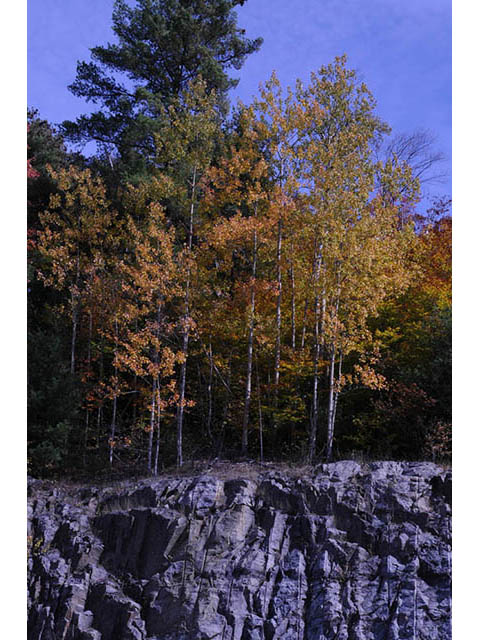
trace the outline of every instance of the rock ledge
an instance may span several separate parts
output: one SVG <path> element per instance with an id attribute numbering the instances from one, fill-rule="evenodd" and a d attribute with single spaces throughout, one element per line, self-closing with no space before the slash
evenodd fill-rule
<path id="1" fill-rule="evenodd" d="M 268 468 L 241 476 L 231 464 L 229 474 L 213 471 L 197 475 L 150 479 L 113 488 L 55 486 L 49 483 L 29 479 L 28 640 L 369 640 L 450 640 L 451 588 L 451 472 L 431 463 L 379 462 L 361 465 L 351 460 L 318 466 L 309 477 Z"/>

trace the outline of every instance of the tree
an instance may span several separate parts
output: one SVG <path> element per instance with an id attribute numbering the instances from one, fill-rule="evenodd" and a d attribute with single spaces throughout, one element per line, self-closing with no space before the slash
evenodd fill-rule
<path id="1" fill-rule="evenodd" d="M 48 208 L 51 196 L 57 192 L 57 184 L 50 170 L 58 171 L 71 165 L 82 166 L 83 160 L 80 155 L 67 152 L 63 139 L 54 126 L 40 117 L 38 111 L 34 109 L 28 109 L 27 114 L 27 212 L 28 254 L 28 278 L 29 282 L 28 297 L 28 310 L 29 328 L 33 329 L 35 324 L 39 322 L 41 315 L 50 297 L 40 281 L 33 276 L 40 265 L 42 260 L 36 248 L 36 238 L 40 225 L 39 214 Z"/>
<path id="2" fill-rule="evenodd" d="M 371 455 L 391 455 L 401 457 L 439 456 L 447 458 L 452 454 L 447 434 L 451 428 L 451 234 L 450 200 L 443 198 L 434 202 L 426 217 L 417 218 L 417 230 L 411 258 L 411 264 L 414 275 L 408 287 L 400 296 L 386 298 L 381 305 L 377 317 L 369 319 L 370 330 L 379 348 L 376 368 L 386 380 L 386 386 L 379 391 L 364 393 L 355 404 L 352 398 L 349 402 L 349 411 L 354 417 L 355 432 L 344 429 L 342 445 L 368 450 Z"/>
<path id="3" fill-rule="evenodd" d="M 58 170 L 66 167 L 69 162 L 80 160 L 78 156 L 68 153 L 58 132 L 50 123 L 40 117 L 36 109 L 27 109 L 27 180 L 28 314 L 28 453 L 31 472 L 46 474 L 65 469 L 68 464 L 69 445 L 80 402 L 80 390 L 76 380 L 70 374 L 70 339 L 63 318 L 55 313 L 61 294 L 45 287 L 38 277 L 38 270 L 45 266 L 45 261 L 37 247 L 37 234 L 41 226 L 38 215 L 48 206 L 51 195 L 57 191 L 57 185 L 47 167 L 51 166 Z"/>
<path id="4" fill-rule="evenodd" d="M 430 131 L 421 129 L 409 134 L 398 134 L 394 136 L 386 143 L 385 154 L 386 159 L 395 157 L 401 162 L 407 163 L 411 168 L 413 177 L 419 179 L 422 185 L 429 183 L 442 182 L 446 176 L 446 172 L 439 165 L 445 162 L 445 155 L 435 149 L 436 138 Z"/>
<path id="5" fill-rule="evenodd" d="M 236 312 L 242 317 L 246 317 L 247 333 L 247 356 L 241 449 L 242 455 L 247 455 L 253 368 L 253 355 L 256 315 L 257 266 L 262 233 L 265 228 L 265 214 L 268 209 L 268 192 L 265 188 L 265 182 L 268 182 L 268 166 L 262 157 L 252 109 L 241 109 L 238 118 L 239 131 L 231 138 L 229 153 L 207 173 L 206 178 L 210 184 L 210 189 L 205 198 L 205 202 L 209 207 L 221 208 L 236 211 L 235 215 L 227 219 L 221 217 L 212 224 L 206 244 L 208 251 L 213 253 L 217 276 L 219 269 L 232 271 L 234 254 L 243 257 L 241 270 L 247 267 L 246 282 L 240 273 L 235 273 L 236 279 L 233 296 L 228 296 L 230 302 L 237 302 Z"/>
<path id="6" fill-rule="evenodd" d="M 312 266 L 302 274 L 304 281 L 310 279 L 313 299 L 313 389 L 309 453 L 310 462 L 315 454 L 318 414 L 318 379 L 321 364 L 328 372 L 328 397 L 326 457 L 331 458 L 337 402 L 344 377 L 342 367 L 346 356 L 352 352 L 362 353 L 368 341 L 367 317 L 376 314 L 381 301 L 393 291 L 400 291 L 408 283 L 408 270 L 405 259 L 413 229 L 398 229 L 398 206 L 416 201 L 417 184 L 406 164 L 388 162 L 383 166 L 376 163 L 373 154 L 375 143 L 389 130 L 374 113 L 375 101 L 365 85 L 357 82 L 355 73 L 347 68 L 343 57 L 311 74 L 311 83 L 305 88 L 298 82 L 296 90 L 296 105 L 291 107 L 297 123 L 295 130 L 296 147 L 293 164 L 302 201 L 302 242 L 297 251 L 299 256 L 307 255 L 301 264 Z M 375 174 L 380 174 L 380 187 L 376 189 Z"/>
<path id="7" fill-rule="evenodd" d="M 309 460 L 314 460 L 320 412 L 320 384 L 326 380 L 326 455 L 331 459 L 336 411 L 340 392 L 347 379 L 343 369 L 347 355 L 357 377 L 374 385 L 382 379 L 369 370 L 370 360 L 365 353 L 372 343 L 366 320 L 377 313 L 380 303 L 393 291 L 401 291 L 408 282 L 407 254 L 413 234 L 412 225 L 398 228 L 398 207 L 415 201 L 417 184 L 406 165 L 398 162 L 377 163 L 373 157 L 376 140 L 389 129 L 375 116 L 373 97 L 341 58 L 313 74 L 307 88 L 300 83 L 283 95 L 275 75 L 261 90 L 260 98 L 236 120 L 240 135 L 228 160 L 209 173 L 216 191 L 215 207 L 229 205 L 236 214 L 215 223 L 210 241 L 215 250 L 216 272 L 223 271 L 223 298 L 234 316 L 246 319 L 243 332 L 237 326 L 237 355 L 243 336 L 247 335 L 245 391 L 243 404 L 242 451 L 246 454 L 250 401 L 254 339 L 261 323 L 264 327 L 264 352 L 272 358 L 264 371 L 273 393 L 266 414 L 270 416 L 278 442 L 280 422 L 292 419 L 292 412 L 282 405 L 292 404 L 292 371 L 302 372 L 310 361 L 313 384 L 310 406 L 310 431 Z M 305 311 L 301 353 L 297 353 L 294 335 L 296 299 L 301 295 Z M 259 305 L 259 282 L 270 285 L 270 299 Z M 288 372 L 290 386 L 284 388 L 285 402 L 281 402 L 280 370 Z M 292 346 L 287 348 L 285 337 L 289 330 L 281 319 L 291 313 Z M 283 294 L 287 265 L 290 272 L 290 301 Z M 299 408 L 305 405 L 301 398 L 294 402 Z M 380 176 L 380 186 L 376 188 L 376 175 Z"/>
<path id="8" fill-rule="evenodd" d="M 58 415 L 57 422 L 68 435 L 65 425 L 77 426 L 80 414 L 82 392 L 88 393 L 90 385 L 89 378 L 93 358 L 92 354 L 93 334 L 98 325 L 98 310 L 105 308 L 105 297 L 99 298 L 97 282 L 105 279 L 105 272 L 110 269 L 116 256 L 115 246 L 118 239 L 117 218 L 108 201 L 101 180 L 92 176 L 89 170 L 82 171 L 72 166 L 55 171 L 49 167 L 49 176 L 54 186 L 54 193 L 50 195 L 49 208 L 39 215 L 39 229 L 36 235 L 35 246 L 37 262 L 33 278 L 44 285 L 43 305 L 38 308 L 34 317 L 30 317 L 29 348 L 29 360 L 36 362 L 43 352 L 36 342 L 44 331 L 47 335 L 55 333 L 56 341 L 48 340 L 58 358 L 57 367 L 52 369 L 48 380 L 49 394 L 42 391 L 45 384 L 34 374 L 30 375 L 33 413 L 31 417 L 31 431 L 42 414 Z M 85 405 L 85 434 L 84 443 L 86 449 L 89 424 L 89 403 Z M 42 409 L 33 398 L 49 397 L 51 407 Z M 66 394 L 62 389 L 69 389 L 69 404 L 62 396 Z M 82 341 L 81 330 L 86 323 L 86 335 Z M 68 371 L 68 375 L 57 376 L 60 371 Z M 70 409 L 62 415 L 65 406 Z M 71 454 L 73 442 L 68 445 Z"/>
<path id="9" fill-rule="evenodd" d="M 131 173 L 144 171 L 145 165 L 151 165 L 155 158 L 154 134 L 157 130 L 157 118 L 160 106 L 167 108 L 175 100 L 182 102 L 190 83 L 201 76 L 206 84 L 207 92 L 216 91 L 219 100 L 225 104 L 226 92 L 238 82 L 227 75 L 230 69 L 239 69 L 248 55 L 258 50 L 262 42 L 260 38 L 251 41 L 237 25 L 234 8 L 245 0 L 138 0 L 133 8 L 124 0 L 115 0 L 113 14 L 113 29 L 119 43 L 91 48 L 92 62 L 78 62 L 76 79 L 69 88 L 73 94 L 101 106 L 99 110 L 90 115 L 83 115 L 74 122 L 65 121 L 62 126 L 66 138 L 75 144 L 95 140 L 99 146 L 115 152 Z"/>
<path id="10" fill-rule="evenodd" d="M 71 328 L 70 371 L 75 374 L 76 343 L 82 305 L 89 284 L 93 279 L 97 271 L 103 269 L 105 264 L 105 254 L 110 244 L 116 240 L 116 233 L 110 233 L 116 217 L 107 200 L 104 186 L 100 179 L 92 177 L 89 170 L 80 171 L 72 167 L 55 172 L 51 171 L 51 175 L 58 185 L 58 193 L 51 196 L 49 209 L 39 216 L 42 227 L 38 234 L 37 247 L 44 259 L 44 264 L 39 273 L 39 277 L 46 285 L 64 293 L 68 296 L 67 306 L 71 317 Z"/>
<path id="11" fill-rule="evenodd" d="M 70 363 L 68 357 L 68 337 L 64 340 L 64 328 L 62 319 L 49 313 L 49 324 L 45 321 L 39 326 L 30 326 L 28 332 L 28 352 L 27 369 L 28 381 L 27 390 L 28 412 L 28 460 L 30 473 L 43 476 L 55 472 L 63 471 L 67 468 L 71 436 L 78 414 L 80 395 L 78 386 L 70 373 Z"/>
<path id="12" fill-rule="evenodd" d="M 179 250 L 177 260 L 183 267 L 183 307 L 179 314 L 178 323 L 183 355 L 180 366 L 179 392 L 177 418 L 177 466 L 183 466 L 183 429 L 186 387 L 186 374 L 190 337 L 195 324 L 193 318 L 194 277 L 196 268 L 195 253 L 201 221 L 198 210 L 202 192 L 202 177 L 212 164 L 216 147 L 221 144 L 222 136 L 215 91 L 208 92 L 206 83 L 202 78 L 189 83 L 187 92 L 182 98 L 176 97 L 167 109 L 163 110 L 155 137 L 157 148 L 156 157 L 163 170 L 157 170 L 149 186 L 149 196 L 157 201 L 165 202 L 167 211 L 175 223 Z"/>
<path id="13" fill-rule="evenodd" d="M 283 266 L 284 260 L 282 250 L 286 226 L 288 228 L 295 206 L 294 201 L 300 187 L 298 171 L 299 164 L 297 156 L 298 147 L 306 133 L 304 111 L 295 94 L 289 89 L 285 98 L 282 94 L 282 88 L 274 72 L 265 86 L 260 86 L 260 97 L 254 101 L 254 108 L 258 118 L 259 143 L 268 165 L 270 178 L 274 186 L 271 200 L 273 213 L 277 220 L 276 253 L 275 257 L 277 294 L 276 298 L 274 376 L 275 411 L 278 412 L 278 400 L 280 373 L 282 332 L 282 316 Z"/>
<path id="14" fill-rule="evenodd" d="M 189 455 L 250 455 L 256 447 L 261 457 L 299 457 L 312 463 L 320 453 L 329 461 L 337 449 L 366 448 L 376 455 L 388 448 L 392 455 L 448 455 L 450 432 L 449 385 L 451 294 L 451 224 L 448 200 L 437 201 L 426 218 L 414 214 L 420 179 L 399 150 L 380 162 L 375 152 L 388 127 L 377 118 L 373 96 L 341 57 L 312 74 L 309 82 L 283 91 L 274 74 L 250 106 L 240 104 L 226 133 L 216 91 L 202 77 L 191 81 L 167 100 L 158 92 L 147 98 L 155 116 L 150 179 L 116 189 L 114 208 L 104 182 L 89 170 L 63 166 L 63 144 L 45 124 L 35 123 L 60 166 L 45 173 L 52 185 L 49 200 L 28 243 L 36 257 L 30 275 L 43 295 L 30 329 L 31 344 L 38 344 L 29 368 L 30 444 L 31 469 L 53 472 L 77 462 L 83 444 L 84 469 L 104 468 L 107 457 L 114 473 L 132 469 L 157 474 L 160 462 L 180 466 Z M 42 146 L 37 143 L 26 164 L 31 185 L 40 179 Z M 136 11 L 117 1 L 132 19 Z M 145 0 L 140 5 L 151 9 L 161 5 Z M 181 0 L 174 7 L 189 14 Z M 46 379 L 45 366 L 55 371 Z"/>
<path id="15" fill-rule="evenodd" d="M 38 110 L 32 108 L 27 110 L 27 161 L 28 165 L 27 178 L 28 225 L 29 229 L 37 229 L 39 225 L 38 214 L 48 207 L 50 195 L 56 191 L 56 184 L 47 167 L 51 167 L 56 171 L 67 168 L 71 164 L 81 165 L 84 159 L 78 154 L 68 153 L 63 138 L 55 126 L 40 117 Z"/>
<path id="16" fill-rule="evenodd" d="M 167 315 L 168 308 L 175 297 L 181 297 L 183 292 L 178 285 L 178 270 L 174 258 L 174 229 L 167 231 L 164 212 L 156 202 L 146 206 L 144 219 L 136 222 L 131 215 L 127 220 L 127 229 L 131 259 L 118 266 L 123 274 L 122 292 L 123 296 L 122 322 L 127 320 L 128 326 L 119 342 L 114 362 L 120 369 L 131 372 L 145 384 L 143 397 L 148 399 L 150 417 L 148 430 L 147 471 L 157 473 L 158 465 L 160 434 L 160 416 L 167 406 L 173 403 L 176 390 L 174 375 L 174 365 L 181 357 L 174 353 L 170 343 L 174 325 Z M 145 201 L 145 189 L 130 189 L 129 200 Z M 157 442 L 155 456 L 152 460 L 156 416 Z"/>

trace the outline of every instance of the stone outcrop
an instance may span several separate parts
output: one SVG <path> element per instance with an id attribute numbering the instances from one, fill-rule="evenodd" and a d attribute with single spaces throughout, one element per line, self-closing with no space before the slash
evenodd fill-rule
<path id="1" fill-rule="evenodd" d="M 29 640 L 340 640 L 445 640 L 450 638 L 450 552 L 451 472 L 430 463 L 382 462 L 363 464 L 346 461 L 320 466 L 308 475 L 259 467 L 221 469 L 194 476 L 161 477 L 109 488 L 64 487 L 33 480 L 29 481 L 29 623 Z"/>

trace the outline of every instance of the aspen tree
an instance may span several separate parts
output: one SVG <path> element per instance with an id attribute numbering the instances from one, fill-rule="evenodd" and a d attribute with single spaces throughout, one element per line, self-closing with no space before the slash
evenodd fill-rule
<path id="1" fill-rule="evenodd" d="M 68 296 L 71 320 L 70 373 L 76 373 L 76 349 L 80 315 L 85 298 L 88 285 L 103 266 L 111 243 L 108 234 L 113 228 L 116 215 L 106 197 L 105 187 L 99 178 L 94 178 L 89 170 L 81 171 L 72 167 L 55 172 L 51 169 L 50 176 L 57 184 L 57 193 L 51 196 L 48 210 L 38 215 L 42 226 L 38 233 L 37 248 L 46 260 L 45 266 L 38 274 L 46 285 L 63 292 Z"/>
<path id="2" fill-rule="evenodd" d="M 248 450 L 248 436 L 252 386 L 254 343 L 256 316 L 256 299 L 258 256 L 259 243 L 264 232 L 264 206 L 267 201 L 267 193 L 262 182 L 268 177 L 266 164 L 261 156 L 258 146 L 258 135 L 253 125 L 254 118 L 252 109 L 242 109 L 239 115 L 241 135 L 233 138 L 229 156 L 207 174 L 211 185 L 211 190 L 207 200 L 210 207 L 234 207 L 238 213 L 227 221 L 221 220 L 211 228 L 209 239 L 210 249 L 219 250 L 225 255 L 226 263 L 230 263 L 232 254 L 236 251 L 245 249 L 245 253 L 252 255 L 249 261 L 250 279 L 246 285 L 249 290 L 248 309 L 245 314 L 247 318 L 247 356 L 241 446 L 242 455 L 246 455 Z"/>
<path id="3" fill-rule="evenodd" d="M 177 254 L 184 268 L 184 288 L 183 311 L 179 324 L 182 357 L 181 357 L 179 377 L 179 395 L 177 407 L 177 467 L 183 466 L 183 430 L 186 389 L 186 375 L 190 336 L 194 326 L 192 302 L 196 260 L 195 262 L 196 236 L 198 224 L 197 213 L 201 192 L 201 182 L 204 172 L 210 167 L 216 148 L 221 142 L 220 116 L 215 92 L 208 93 L 205 81 L 200 79 L 189 84 L 189 89 L 182 99 L 173 100 L 169 108 L 165 110 L 158 133 L 155 137 L 157 148 L 157 162 L 168 168 L 151 183 L 151 193 L 167 199 L 171 208 L 178 217 L 182 231 L 179 239 L 183 244 L 183 250 Z"/>
<path id="4" fill-rule="evenodd" d="M 165 308 L 173 300 L 184 295 L 179 283 L 180 277 L 174 254 L 174 229 L 167 230 L 165 214 L 158 203 L 147 204 L 148 196 L 147 187 L 130 190 L 129 200 L 141 208 L 145 207 L 143 219 L 136 222 L 132 216 L 127 217 L 127 228 L 132 258 L 122 264 L 124 307 L 124 318 L 128 319 L 129 326 L 124 334 L 117 360 L 122 369 L 132 373 L 146 385 L 145 393 L 149 400 L 149 418 L 147 452 L 147 469 L 151 473 L 158 469 L 159 437 L 158 433 L 160 413 L 175 398 L 176 388 L 173 377 L 175 364 L 181 360 L 179 354 L 173 351 L 168 341 L 172 331 L 172 324 L 168 319 Z M 155 426 L 157 427 L 157 448 L 153 462 L 153 449 Z"/>
<path id="5" fill-rule="evenodd" d="M 275 414 L 278 410 L 282 333 L 283 262 L 283 244 L 285 232 L 285 225 L 289 225 L 289 218 L 294 207 L 293 198 L 299 187 L 297 172 L 296 149 L 303 135 L 301 110 L 299 110 L 294 93 L 289 89 L 284 98 L 280 82 L 274 72 L 269 81 L 260 87 L 259 96 L 254 102 L 253 106 L 257 121 L 256 125 L 261 149 L 268 164 L 270 177 L 274 186 L 271 199 L 272 211 L 277 220 L 276 249 L 275 261 L 276 267 L 276 297 L 274 371 L 274 404 Z M 274 422 L 277 428 L 277 416 L 275 415 Z"/>
<path id="6" fill-rule="evenodd" d="M 405 255 L 411 236 L 411 228 L 398 229 L 398 200 L 393 196 L 401 194 L 404 200 L 415 202 L 418 185 L 405 165 L 389 163 L 382 167 L 373 157 L 374 142 L 388 130 L 374 114 L 374 100 L 365 85 L 358 83 L 354 72 L 347 69 L 344 57 L 312 74 L 308 87 L 297 87 L 299 101 L 306 106 L 306 117 L 310 118 L 309 135 L 303 138 L 299 152 L 302 188 L 307 203 L 305 225 L 310 234 L 310 243 L 321 242 L 322 291 L 314 294 L 314 382 L 311 414 L 316 417 L 318 361 L 323 348 L 328 354 L 328 393 L 326 459 L 332 458 L 335 420 L 340 390 L 345 382 L 342 367 L 344 359 L 352 352 L 362 353 L 368 337 L 367 318 L 377 313 L 380 303 L 393 292 L 402 290 L 408 281 Z M 309 460 L 314 458 L 316 426 L 313 418 L 310 439 Z M 313 281 L 318 282 L 318 264 L 313 270 Z M 379 187 L 378 174 L 382 176 Z"/>

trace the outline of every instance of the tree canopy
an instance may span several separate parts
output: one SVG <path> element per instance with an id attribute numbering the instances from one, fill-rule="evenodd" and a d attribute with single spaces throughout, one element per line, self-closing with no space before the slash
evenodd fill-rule
<path id="1" fill-rule="evenodd" d="M 79 62 L 72 92 L 98 109 L 56 129 L 32 110 L 28 113 L 28 157 L 29 465 L 33 474 L 84 473 L 159 473 L 164 466 L 204 457 L 279 459 L 313 463 L 359 452 L 375 456 L 448 459 L 451 452 L 450 366 L 451 360 L 451 223 L 449 198 L 437 199 L 426 217 L 417 214 L 421 183 L 436 177 L 432 138 L 424 132 L 388 139 L 390 128 L 377 116 L 375 98 L 342 55 L 310 74 L 310 79 L 285 88 L 273 72 L 249 105 L 238 103 L 230 118 L 227 114 L 228 91 L 238 82 L 230 74 L 261 46 L 261 39 L 250 40 L 237 25 L 235 9 L 243 0 L 115 0 L 113 15 L 115 42 L 93 48 L 91 62 Z M 97 154 L 90 159 L 68 151 L 64 143 L 97 142 Z"/>
<path id="2" fill-rule="evenodd" d="M 378 160 L 378 142 L 390 130 L 376 115 L 374 98 L 341 56 L 311 75 L 310 81 L 284 89 L 274 73 L 250 105 L 238 104 L 228 133 L 219 117 L 217 93 L 202 77 L 193 80 L 158 108 L 150 178 L 118 189 L 114 203 L 100 175 L 67 161 L 60 139 L 51 138 L 53 160 L 60 153 L 56 169 L 44 169 L 53 187 L 30 243 L 34 319 L 31 334 L 32 367 L 45 353 L 38 341 L 49 345 L 60 364 L 49 388 L 32 368 L 30 465 L 36 474 L 77 468 L 125 472 L 134 469 L 157 474 L 163 465 L 199 456 L 253 456 L 315 461 L 358 450 L 376 455 L 448 457 L 450 437 L 449 366 L 451 252 L 449 202 L 438 201 L 426 219 L 415 214 L 420 186 L 413 167 L 396 154 Z M 31 159 L 29 185 L 37 179 Z"/>
<path id="3" fill-rule="evenodd" d="M 64 121 L 62 128 L 66 139 L 74 143 L 83 143 L 93 140 L 119 157 L 132 173 L 153 162 L 155 153 L 154 135 L 157 130 L 157 115 L 176 101 L 181 101 L 187 95 L 189 83 L 201 77 L 206 85 L 207 92 L 215 90 L 221 109 L 226 110 L 228 90 L 239 82 L 228 75 L 231 70 L 240 69 L 246 57 L 260 49 L 262 38 L 249 39 L 238 25 L 234 7 L 243 4 L 244 0 L 137 0 L 133 7 L 124 0 L 115 0 L 113 14 L 113 30 L 118 42 L 91 48 L 91 62 L 78 62 L 77 77 L 69 89 L 73 94 L 99 106 L 99 110 L 89 115 L 80 116 L 76 121 Z"/>

